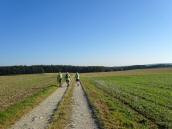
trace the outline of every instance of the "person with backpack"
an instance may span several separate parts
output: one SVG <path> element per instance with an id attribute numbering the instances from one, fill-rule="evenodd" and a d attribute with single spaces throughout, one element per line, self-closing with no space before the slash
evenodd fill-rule
<path id="1" fill-rule="evenodd" d="M 67 88 L 70 84 L 71 78 L 69 73 L 67 72 L 65 77 L 67 85 Z"/>
<path id="2" fill-rule="evenodd" d="M 60 71 L 57 77 L 57 82 L 58 82 L 60 87 L 62 87 L 62 82 L 63 76 L 61 72 Z"/>
<path id="3" fill-rule="evenodd" d="M 78 87 L 80 83 L 80 76 L 78 72 L 75 74 L 75 77 Z"/>

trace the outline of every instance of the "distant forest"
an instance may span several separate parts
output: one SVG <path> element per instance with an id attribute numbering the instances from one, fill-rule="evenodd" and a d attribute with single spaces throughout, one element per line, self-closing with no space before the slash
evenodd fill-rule
<path id="1" fill-rule="evenodd" d="M 127 66 L 113 67 L 95 66 L 79 66 L 61 65 L 42 65 L 24 66 L 0 66 L 0 75 L 9 75 L 22 74 L 26 74 L 43 73 L 49 73 L 66 72 L 78 72 L 82 73 L 93 72 L 104 72 L 117 71 L 121 71 L 137 69 L 155 68 L 159 68 L 172 67 L 172 64 L 155 64 L 151 65 L 139 65 Z"/>

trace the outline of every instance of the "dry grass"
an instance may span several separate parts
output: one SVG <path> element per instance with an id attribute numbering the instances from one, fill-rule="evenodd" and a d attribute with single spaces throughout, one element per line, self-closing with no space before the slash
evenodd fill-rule
<path id="1" fill-rule="evenodd" d="M 22 116 L 29 111 L 43 100 L 48 96 L 57 88 L 56 83 L 56 75 L 54 74 L 36 74 L 34 75 L 27 75 L 7 76 L 0 76 L 0 124 L 0 129 L 5 129 L 11 125 L 16 121 Z"/>
<path id="2" fill-rule="evenodd" d="M 17 102 L 21 101 L 30 96 L 38 92 L 44 88 L 52 85 L 56 85 L 56 75 L 54 74 L 33 74 L 31 75 L 25 75 L 7 76 L 0 76 L 0 111 L 4 110 L 10 106 L 16 103 Z"/>
<path id="3" fill-rule="evenodd" d="M 172 68 L 155 68 L 151 69 L 142 69 L 132 70 L 122 71 L 108 72 L 104 72 L 88 73 L 84 73 L 80 75 L 83 77 L 96 77 L 111 76 L 117 76 L 132 75 L 138 75 L 153 74 L 160 74 L 164 73 L 169 74 L 167 73 L 172 73 Z"/>

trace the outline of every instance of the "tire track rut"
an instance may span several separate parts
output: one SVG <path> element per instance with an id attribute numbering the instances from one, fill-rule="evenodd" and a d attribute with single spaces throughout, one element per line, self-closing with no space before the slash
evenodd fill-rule
<path id="1" fill-rule="evenodd" d="M 25 115 L 9 129 L 44 129 L 48 128 L 48 126 L 50 122 L 54 112 L 57 108 L 57 106 L 61 100 L 67 88 L 65 87 L 67 86 L 62 86 L 64 87 L 59 88 L 52 94 L 42 102 L 30 112 Z"/>

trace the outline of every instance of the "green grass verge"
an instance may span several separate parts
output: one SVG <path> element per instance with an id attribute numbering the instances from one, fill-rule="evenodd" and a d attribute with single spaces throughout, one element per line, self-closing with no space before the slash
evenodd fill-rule
<path id="1" fill-rule="evenodd" d="M 9 107 L 5 110 L 4 111 L 0 111 L 0 129 L 5 129 L 9 127 L 16 122 L 20 118 L 25 114 L 27 113 L 37 105 L 48 96 L 52 93 L 53 93 L 53 91 L 57 89 L 57 86 L 50 86 L 42 89 L 38 92 L 34 94 L 29 97 L 25 98 L 26 99 L 13 105 Z"/>
<path id="2" fill-rule="evenodd" d="M 72 112 L 72 108 L 73 98 L 72 100 L 74 86 L 74 82 L 72 82 L 70 87 L 68 87 L 68 88 L 59 106 L 58 105 L 58 110 L 55 112 L 52 123 L 51 124 L 49 127 L 49 129 L 66 129 L 70 124 L 71 116 Z"/>

